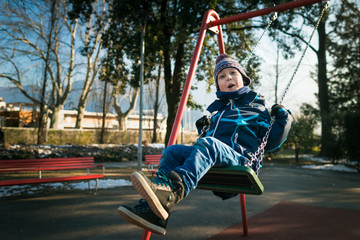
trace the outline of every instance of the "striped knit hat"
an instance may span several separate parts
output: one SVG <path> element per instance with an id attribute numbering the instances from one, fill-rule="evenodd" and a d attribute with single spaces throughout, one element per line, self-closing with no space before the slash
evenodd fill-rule
<path id="1" fill-rule="evenodd" d="M 250 85 L 251 84 L 251 80 L 246 74 L 244 70 L 240 64 L 236 61 L 230 58 L 228 55 L 224 54 L 220 54 L 217 58 L 216 60 L 216 64 L 214 72 L 214 79 L 216 83 L 217 90 L 219 91 L 219 89 L 217 81 L 218 74 L 224 69 L 227 68 L 234 68 L 238 70 L 241 74 L 243 78 L 244 84 L 246 86 Z"/>

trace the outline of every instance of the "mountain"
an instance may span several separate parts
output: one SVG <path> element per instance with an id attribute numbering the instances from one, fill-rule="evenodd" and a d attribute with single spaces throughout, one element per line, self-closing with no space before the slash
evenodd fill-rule
<path id="1" fill-rule="evenodd" d="M 33 102 L 26 97 L 25 97 L 17 87 L 0 87 L 0 96 L 7 104 L 12 103 L 18 103 L 20 102 L 25 103 L 29 103 Z M 64 108 L 66 110 L 72 110 L 76 108 L 81 91 L 83 85 L 81 81 L 77 81 L 73 83 L 73 87 L 71 92 L 70 93 L 68 98 L 65 103 Z M 86 109 L 86 111 L 92 112 L 97 111 L 102 111 L 100 106 L 98 106 L 99 100 L 94 99 L 93 93 L 89 99 L 93 99 L 90 102 L 89 100 Z M 27 85 L 28 86 L 24 86 L 25 91 L 29 93 L 33 93 L 32 96 L 35 96 L 35 91 L 33 86 Z M 39 96 L 38 99 L 40 98 Z"/>

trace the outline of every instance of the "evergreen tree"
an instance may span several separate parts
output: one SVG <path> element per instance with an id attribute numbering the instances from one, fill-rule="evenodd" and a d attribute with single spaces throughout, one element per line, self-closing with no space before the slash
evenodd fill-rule
<path id="1" fill-rule="evenodd" d="M 356 3 L 345 0 L 342 5 L 340 5 L 335 14 L 334 20 L 330 23 L 334 30 L 333 36 L 330 40 L 329 49 L 330 55 L 334 60 L 332 66 L 333 68 L 331 72 L 330 85 L 330 91 L 332 103 L 337 108 L 345 108 L 344 111 L 355 111 L 360 109 L 360 14 L 359 7 Z"/>
<path id="2" fill-rule="evenodd" d="M 360 153 L 360 144 L 358 140 L 360 133 L 360 127 L 359 123 L 360 119 L 360 19 L 359 2 L 345 0 L 336 10 L 334 19 L 330 23 L 333 28 L 333 33 L 329 43 L 329 51 L 333 61 L 330 80 L 330 97 L 332 113 L 331 116 L 334 120 L 333 130 L 333 134 L 331 139 L 337 152 L 333 154 L 335 158 L 347 157 L 353 160 L 357 160 Z"/>
<path id="3" fill-rule="evenodd" d="M 296 162 L 298 162 L 300 153 L 311 153 L 315 146 L 316 140 L 315 136 L 314 131 L 317 125 L 319 117 L 319 112 L 315 108 L 308 104 L 303 104 L 300 108 L 300 115 L 296 116 L 294 123 L 290 131 L 288 138 L 287 145 L 292 145 L 295 150 L 295 156 Z"/>

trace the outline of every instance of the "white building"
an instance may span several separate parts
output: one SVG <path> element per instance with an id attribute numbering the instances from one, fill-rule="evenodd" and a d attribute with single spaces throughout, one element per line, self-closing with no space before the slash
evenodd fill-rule
<path id="1" fill-rule="evenodd" d="M 81 125 L 83 129 L 94 129 L 101 128 L 102 124 L 102 113 L 90 112 L 85 112 L 82 121 Z M 75 127 L 77 112 L 76 110 L 61 110 L 61 116 L 63 120 L 61 122 L 60 128 L 65 129 L 71 129 Z M 126 126 L 127 130 L 139 130 L 139 115 L 130 115 L 126 121 Z M 118 129 L 119 124 L 116 118 L 116 114 L 108 113 L 106 116 L 105 127 L 109 129 Z M 153 130 L 153 121 L 154 117 L 152 115 L 144 114 L 142 118 L 142 126 L 143 130 Z M 158 114 L 158 120 L 157 118 L 158 123 L 157 130 L 166 130 L 166 118 L 162 114 Z"/>

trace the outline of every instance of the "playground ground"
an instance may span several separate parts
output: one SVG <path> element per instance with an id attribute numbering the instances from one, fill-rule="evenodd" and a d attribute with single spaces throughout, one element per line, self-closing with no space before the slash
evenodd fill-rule
<path id="1" fill-rule="evenodd" d="M 307 169 L 296 166 L 274 166 L 264 166 L 260 176 L 266 191 L 260 196 L 246 195 L 249 224 L 249 237 L 242 237 L 240 205 L 238 197 L 224 201 L 216 197 L 209 191 L 195 190 L 177 206 L 169 220 L 166 237 L 153 234 L 151 239 L 189 239 L 193 240 L 246 239 L 252 240 L 265 239 L 287 240 L 292 239 L 334 239 L 345 240 L 360 239 L 360 173 L 352 173 Z M 128 224 L 118 215 L 116 210 L 119 205 L 136 203 L 139 196 L 130 185 L 107 189 L 99 189 L 96 195 L 84 190 L 73 190 L 45 191 L 40 193 L 6 197 L 0 198 L 0 238 L 6 240 L 19 240 L 24 239 L 31 240 L 84 239 L 125 240 L 140 239 L 143 231 L 138 227 Z M 110 178 L 123 177 L 115 173 L 120 169 L 115 165 L 107 165 L 107 171 Z"/>

